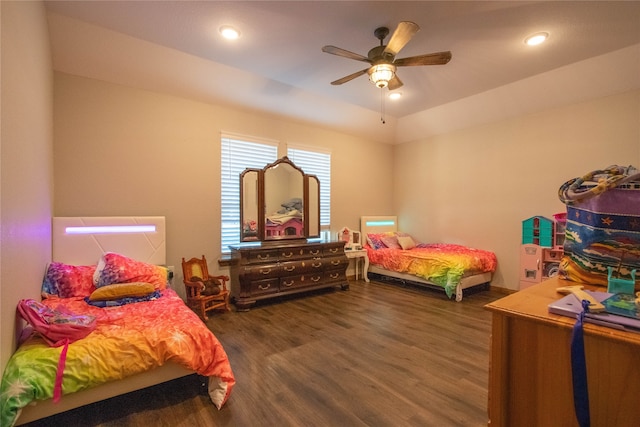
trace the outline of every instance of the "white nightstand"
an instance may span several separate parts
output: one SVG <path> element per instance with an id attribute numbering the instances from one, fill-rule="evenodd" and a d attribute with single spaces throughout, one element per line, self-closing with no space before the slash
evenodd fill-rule
<path id="1" fill-rule="evenodd" d="M 361 257 L 364 261 L 364 266 L 363 275 L 365 282 L 369 282 L 368 273 L 369 262 L 366 249 L 357 250 L 353 250 L 345 249 L 346 256 L 350 259 L 355 259 L 355 277 L 358 281 L 358 274 L 360 261 Z"/>

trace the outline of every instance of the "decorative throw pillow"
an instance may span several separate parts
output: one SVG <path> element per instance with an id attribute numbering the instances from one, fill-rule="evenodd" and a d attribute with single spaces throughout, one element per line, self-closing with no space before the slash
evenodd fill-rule
<path id="1" fill-rule="evenodd" d="M 387 248 L 394 249 L 400 249 L 401 247 L 399 243 L 398 242 L 398 238 L 394 235 L 385 235 L 381 237 L 382 244 L 383 243 Z"/>
<path id="2" fill-rule="evenodd" d="M 105 253 L 101 258 L 96 269 L 94 276 L 94 280 L 96 288 L 118 283 L 137 282 L 144 282 L 153 284 L 156 290 L 161 290 L 167 287 L 168 276 L 166 267 L 163 267 L 138 261 L 116 253 Z"/>
<path id="3" fill-rule="evenodd" d="M 61 298 L 82 297 L 90 295 L 95 289 L 93 278 L 94 273 L 96 269 L 96 265 L 88 266 L 78 266 L 66 264 L 59 262 L 53 262 L 48 265 L 42 286 L 42 293 L 45 295 L 56 295 Z"/>
<path id="4" fill-rule="evenodd" d="M 370 247 L 371 247 L 376 250 L 379 249 L 386 248 L 386 247 L 382 240 L 383 235 L 382 234 L 372 233 L 368 233 L 367 236 L 367 241 Z"/>
<path id="5" fill-rule="evenodd" d="M 120 283 L 103 286 L 95 290 L 88 298 L 92 301 L 102 301 L 115 300 L 128 297 L 142 297 L 154 292 L 155 288 L 153 284 L 142 282 L 133 282 L 129 283 Z"/>
<path id="6" fill-rule="evenodd" d="M 399 244 L 403 250 L 407 250 L 416 247 L 415 241 L 409 236 L 399 236 L 398 235 L 397 240 Z"/>

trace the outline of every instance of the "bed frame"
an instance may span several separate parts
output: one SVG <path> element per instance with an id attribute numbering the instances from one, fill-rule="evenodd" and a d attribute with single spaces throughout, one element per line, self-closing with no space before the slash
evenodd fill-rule
<path id="1" fill-rule="evenodd" d="M 398 231 L 396 216 L 362 216 L 360 228 L 363 239 L 366 238 L 367 233 L 374 233 L 393 232 Z M 384 277 L 394 279 L 406 284 L 406 283 L 429 287 L 429 288 L 443 290 L 441 286 L 420 277 L 404 273 L 387 270 L 379 266 L 369 263 L 368 273 L 373 273 Z M 455 298 L 459 303 L 463 298 L 463 290 L 471 287 L 488 285 L 492 278 L 492 272 L 487 272 L 474 275 L 464 276 L 461 281 L 456 287 Z"/>
<path id="2" fill-rule="evenodd" d="M 142 261 L 159 265 L 166 265 L 165 217 L 54 217 L 52 223 L 52 235 L 53 245 L 52 260 L 75 265 L 95 265 L 104 252 L 115 252 Z M 161 367 L 120 380 L 106 383 L 83 391 L 62 396 L 61 400 L 55 405 L 52 400 L 37 401 L 25 407 L 18 418 L 16 425 L 23 424 L 116 396 L 196 373 L 170 361 Z M 67 233 L 68 227 L 109 227 L 84 234 Z M 131 231 L 130 226 L 141 226 L 152 226 L 156 231 Z M 114 232 L 112 227 L 121 227 Z"/>

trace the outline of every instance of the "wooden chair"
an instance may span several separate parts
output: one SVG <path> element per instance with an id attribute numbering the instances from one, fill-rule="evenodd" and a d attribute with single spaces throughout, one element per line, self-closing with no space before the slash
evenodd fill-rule
<path id="1" fill-rule="evenodd" d="M 192 258 L 186 262 L 184 257 L 182 259 L 183 281 L 185 285 L 187 296 L 187 305 L 199 315 L 204 321 L 208 320 L 207 312 L 214 310 L 221 309 L 228 311 L 230 310 L 229 303 L 230 292 L 227 288 L 226 282 L 230 280 L 228 276 L 210 276 L 208 272 L 207 262 L 203 254 L 202 259 Z M 203 292 L 207 281 L 216 285 L 220 288 L 220 293 L 213 295 L 208 295 Z"/>

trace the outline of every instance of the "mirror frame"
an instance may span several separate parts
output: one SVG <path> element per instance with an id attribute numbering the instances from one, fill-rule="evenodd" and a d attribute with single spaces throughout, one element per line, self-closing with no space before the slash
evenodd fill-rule
<path id="1" fill-rule="evenodd" d="M 284 156 L 272 163 L 266 165 L 263 169 L 247 168 L 240 175 L 240 242 L 269 242 L 320 237 L 320 182 L 316 175 L 305 174 L 303 170 L 294 164 L 288 157 Z M 302 216 L 303 220 L 302 235 L 289 235 L 267 236 L 266 223 L 267 218 L 266 193 L 266 183 L 265 174 L 282 164 L 289 165 L 300 174 L 302 185 L 302 198 L 303 208 Z M 256 182 L 257 188 L 255 198 L 245 192 L 245 185 L 252 185 L 253 173 L 257 176 Z M 249 232 L 245 231 L 245 225 L 251 224 L 253 220 L 246 211 L 250 211 L 258 213 L 255 219 L 256 227 Z"/>

